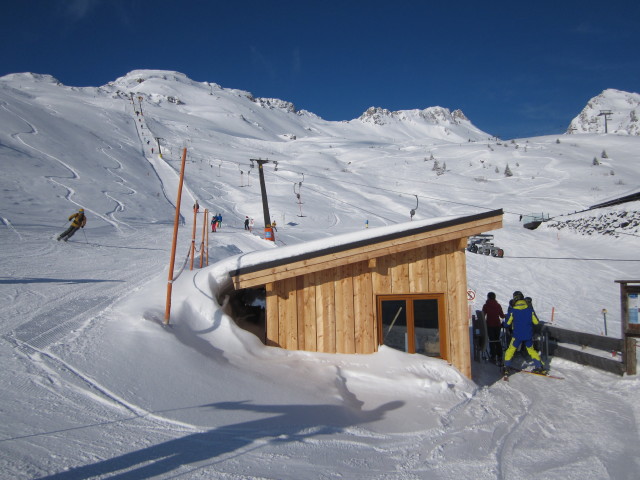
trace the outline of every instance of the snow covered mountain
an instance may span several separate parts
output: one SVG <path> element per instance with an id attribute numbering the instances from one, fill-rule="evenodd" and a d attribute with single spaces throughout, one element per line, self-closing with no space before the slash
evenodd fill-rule
<path id="1" fill-rule="evenodd" d="M 622 135 L 640 135 L 640 93 L 631 93 L 613 89 L 607 89 L 597 96 L 592 98 L 578 116 L 571 121 L 567 133 L 605 133 L 605 128 L 608 133 Z"/>
<path id="2" fill-rule="evenodd" d="M 368 356 L 314 354 L 265 347 L 255 335 L 239 328 L 216 298 L 216 286 L 246 253 L 375 228 L 414 221 L 504 208 L 504 228 L 492 233 L 505 258 L 467 253 L 468 287 L 478 293 L 468 309 L 481 308 L 486 293 L 493 290 L 504 307 L 516 288 L 533 298 L 539 318 L 562 327 L 599 334 L 603 327 L 602 309 L 607 309 L 610 336 L 620 335 L 619 279 L 638 278 L 638 201 L 585 212 L 590 206 L 638 191 L 640 136 L 627 134 L 556 135 L 502 142 L 476 129 L 460 112 L 438 107 L 394 112 L 373 108 L 357 120 L 329 122 L 282 99 L 255 98 L 251 93 L 193 80 L 178 72 L 137 70 L 101 87 L 67 87 L 49 75 L 15 74 L 0 78 L 0 297 L 4 301 L 0 322 L 1 393 L 0 478 L 153 478 L 393 479 L 441 478 L 631 479 L 640 468 L 637 456 L 640 380 L 622 378 L 559 359 L 551 363 L 563 381 L 521 375 L 503 383 L 495 366 L 474 362 L 474 384 L 442 360 L 407 354 L 387 348 Z M 222 229 L 211 235 L 205 250 L 211 266 L 189 270 L 186 254 L 192 245 L 192 205 L 197 199 L 202 209 L 223 214 Z M 181 275 L 173 281 L 172 328 L 162 328 L 180 160 L 185 147 L 187 158 L 178 246 Z M 264 168 L 271 216 L 278 224 L 276 245 L 262 239 L 262 205 L 255 158 L 270 159 Z M 67 243 L 54 241 L 80 206 L 86 210 L 88 224 Z M 521 216 L 533 213 L 554 217 L 533 232 L 522 227 Z M 245 215 L 257 219 L 253 233 L 243 230 Z"/>
<path id="3" fill-rule="evenodd" d="M 434 138 L 453 142 L 474 141 L 483 141 L 489 138 L 488 134 L 477 129 L 468 119 L 460 109 L 452 112 L 445 108 L 439 107 L 430 107 L 423 110 L 413 110 L 391 111 L 378 107 L 371 107 L 357 119 L 364 123 L 389 128 L 393 125 L 399 129 L 404 129 L 412 131 L 412 135 L 417 139 L 421 137 Z"/>

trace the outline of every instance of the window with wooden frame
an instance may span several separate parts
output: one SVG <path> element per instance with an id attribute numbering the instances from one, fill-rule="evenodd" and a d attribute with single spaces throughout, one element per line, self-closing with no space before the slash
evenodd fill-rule
<path id="1" fill-rule="evenodd" d="M 397 295 L 377 295 L 377 315 L 379 338 L 379 344 L 410 353 L 417 353 L 440 358 L 447 358 L 446 343 L 445 304 L 445 294 L 401 294 Z"/>

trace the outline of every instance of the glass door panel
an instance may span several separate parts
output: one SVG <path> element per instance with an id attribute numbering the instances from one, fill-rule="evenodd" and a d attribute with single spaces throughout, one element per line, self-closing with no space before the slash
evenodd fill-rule
<path id="1" fill-rule="evenodd" d="M 415 353 L 436 357 L 441 357 L 439 322 L 438 299 L 417 299 L 413 301 L 413 313 L 415 344 Z"/>
<path id="2" fill-rule="evenodd" d="M 382 329 L 382 344 L 406 352 L 408 351 L 407 339 L 407 302 L 404 300 L 383 300 L 381 303 Z"/>

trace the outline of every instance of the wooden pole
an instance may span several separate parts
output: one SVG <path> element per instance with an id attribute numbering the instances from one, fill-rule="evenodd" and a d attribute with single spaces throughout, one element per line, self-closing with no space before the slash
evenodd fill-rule
<path id="1" fill-rule="evenodd" d="M 204 252 L 205 246 L 205 239 L 207 228 L 207 221 L 206 223 L 207 215 L 207 211 L 206 208 L 203 214 L 203 219 L 202 238 L 200 252 L 201 253 L 200 258 L 200 263 L 199 268 L 202 268 L 203 266 L 205 251 Z"/>
<path id="2" fill-rule="evenodd" d="M 194 215 L 192 232 L 191 247 L 191 253 L 190 270 L 193 270 L 195 251 L 195 239 L 196 233 L 197 217 L 197 213 L 194 207 Z"/>
<path id="3" fill-rule="evenodd" d="M 209 263 L 208 247 L 209 241 L 209 214 L 208 210 L 205 210 L 205 215 L 206 235 L 206 264 L 208 267 Z"/>
<path id="4" fill-rule="evenodd" d="M 174 229 L 173 234 L 171 255 L 169 269 L 167 289 L 166 305 L 164 322 L 165 326 L 169 324 L 170 317 L 171 301 L 173 279 L 175 260 L 180 214 L 180 208 L 183 183 L 185 166 L 186 162 L 187 149 L 184 147 L 182 156 L 181 167 L 175 212 L 174 221 Z"/>

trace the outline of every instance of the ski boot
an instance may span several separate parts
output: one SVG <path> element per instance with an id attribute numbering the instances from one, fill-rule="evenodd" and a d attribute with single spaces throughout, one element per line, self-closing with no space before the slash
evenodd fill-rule
<path id="1" fill-rule="evenodd" d="M 539 364 L 532 370 L 532 373 L 543 375 L 547 375 L 549 372 L 547 368 L 542 363 L 538 362 L 535 362 Z"/>

